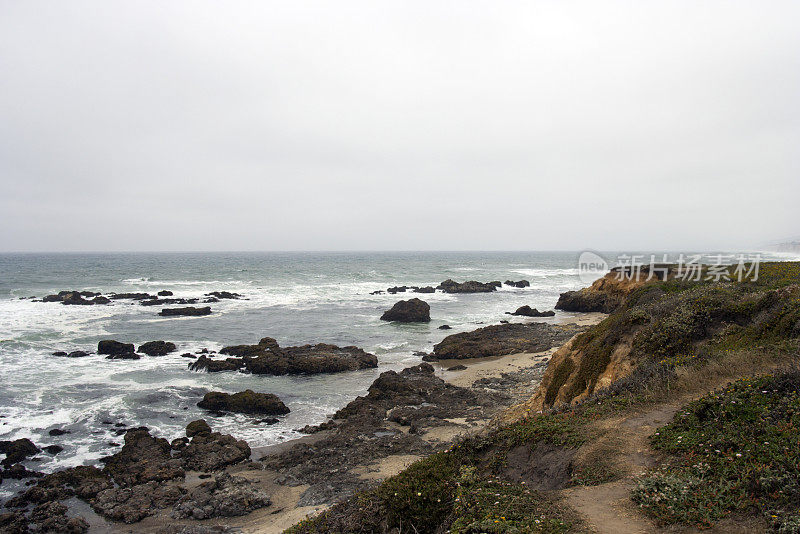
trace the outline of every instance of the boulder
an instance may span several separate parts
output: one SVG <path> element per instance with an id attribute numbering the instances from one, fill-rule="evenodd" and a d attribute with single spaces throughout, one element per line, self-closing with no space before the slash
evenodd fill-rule
<path id="1" fill-rule="evenodd" d="M 439 326 L 438 329 L 443 330 L 448 330 L 452 329 L 452 327 L 446 324 Z"/>
<path id="2" fill-rule="evenodd" d="M 530 286 L 530 282 L 526 280 L 514 281 L 510 280 L 506 280 L 504 285 L 507 285 L 518 288 L 523 288 L 528 287 Z"/>
<path id="3" fill-rule="evenodd" d="M 435 292 L 435 288 L 431 286 L 427 286 L 423 287 L 415 287 L 412 292 L 419 293 L 433 293 Z"/>
<path id="4" fill-rule="evenodd" d="M 153 341 L 141 344 L 137 352 L 143 353 L 152 356 L 163 356 L 176 350 L 176 345 L 171 342 L 166 342 L 162 340 L 157 341 Z"/>
<path id="5" fill-rule="evenodd" d="M 555 346 L 560 346 L 573 336 L 586 328 L 575 325 L 554 325 L 539 322 L 524 324 L 504 324 L 488 326 L 472 331 L 449 335 L 438 344 L 434 346 L 433 354 L 436 359 L 458 359 L 497 356 L 516 353 L 533 352 L 540 352 Z"/>
<path id="6" fill-rule="evenodd" d="M 394 286 L 396 287 L 391 287 L 386 290 L 390 294 L 395 294 L 399 292 L 405 292 L 410 288 L 407 286 Z"/>
<path id="7" fill-rule="evenodd" d="M 220 392 L 208 392 L 196 406 L 210 411 L 229 412 L 263 415 L 282 415 L 290 412 L 289 408 L 275 395 L 267 393 L 257 393 L 249 389 L 242 392 L 231 394 Z"/>
<path id="8" fill-rule="evenodd" d="M 446 293 L 483 293 L 496 291 L 499 286 L 501 285 L 500 282 L 494 282 L 484 283 L 476 281 L 469 281 L 462 283 L 455 282 L 451 278 L 441 283 L 436 289 L 442 290 Z"/>
<path id="9" fill-rule="evenodd" d="M 205 420 L 201 419 L 200 420 L 196 420 L 189 423 L 186 428 L 186 437 L 191 438 L 198 434 L 205 433 L 211 433 L 211 429 Z"/>
<path id="10" fill-rule="evenodd" d="M 551 310 L 549 311 L 544 311 L 540 312 L 535 308 L 531 308 L 528 304 L 520 307 L 514 312 L 505 312 L 508 314 L 516 316 L 537 317 L 547 317 L 554 316 L 555 312 Z"/>
<path id="11" fill-rule="evenodd" d="M 0 441 L 0 454 L 5 454 L 6 458 L 0 463 L 7 467 L 22 461 L 29 457 L 41 452 L 39 448 L 28 438 L 23 438 L 11 441 Z"/>
<path id="12" fill-rule="evenodd" d="M 133 344 L 129 343 L 123 343 L 113 340 L 101 340 L 98 344 L 98 354 L 112 356 L 121 356 L 129 354 L 134 354 L 135 348 Z"/>
<path id="13" fill-rule="evenodd" d="M 407 322 L 430 322 L 430 308 L 429 304 L 417 298 L 400 301 L 394 304 L 392 308 L 384 313 L 380 319 L 386 321 Z"/>
<path id="14" fill-rule="evenodd" d="M 168 290 L 162 290 L 157 293 L 158 296 L 166 297 L 173 296 L 173 292 Z"/>
<path id="15" fill-rule="evenodd" d="M 197 307 L 187 306 L 189 307 L 177 308 L 163 308 L 158 315 L 167 317 L 180 316 L 204 316 L 212 314 L 210 307 Z"/>

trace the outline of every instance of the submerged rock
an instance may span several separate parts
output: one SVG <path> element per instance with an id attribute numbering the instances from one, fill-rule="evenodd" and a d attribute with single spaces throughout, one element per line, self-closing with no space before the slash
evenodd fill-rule
<path id="1" fill-rule="evenodd" d="M 400 301 L 394 304 L 391 309 L 385 312 L 380 319 L 385 321 L 410 322 L 430 322 L 430 308 L 429 304 L 417 298 L 412 299 Z"/>
<path id="2" fill-rule="evenodd" d="M 537 308 L 532 308 L 527 305 L 523 305 L 525 306 L 519 307 L 514 313 L 506 312 L 507 314 L 516 316 L 537 317 L 549 317 L 555 315 L 555 311 L 544 311 L 540 312 Z"/>
<path id="3" fill-rule="evenodd" d="M 231 394 L 220 392 L 208 392 L 196 406 L 204 409 L 214 411 L 262 415 L 282 415 L 290 412 L 289 408 L 275 395 L 267 393 L 257 393 L 249 389 L 242 392 Z"/>
<path id="4" fill-rule="evenodd" d="M 163 308 L 158 315 L 167 317 L 178 316 L 203 316 L 210 315 L 212 312 L 210 307 L 197 307 L 187 306 L 189 307 L 177 308 Z"/>
<path id="5" fill-rule="evenodd" d="M 208 297 L 213 297 L 217 299 L 238 299 L 243 298 L 241 294 L 225 291 L 213 291 L 204 295 Z"/>
<path id="6" fill-rule="evenodd" d="M 173 296 L 173 292 L 168 290 L 162 290 L 157 293 L 158 296 L 166 297 Z"/>
<path id="7" fill-rule="evenodd" d="M 150 356 L 163 356 L 175 351 L 177 349 L 175 344 L 171 342 L 166 342 L 162 340 L 157 341 L 152 341 L 140 345 L 138 352 L 146 354 Z"/>

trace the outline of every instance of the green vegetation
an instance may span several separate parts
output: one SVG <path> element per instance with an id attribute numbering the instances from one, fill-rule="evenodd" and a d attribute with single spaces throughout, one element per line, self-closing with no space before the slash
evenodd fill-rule
<path id="1" fill-rule="evenodd" d="M 465 441 L 451 449 L 427 457 L 376 487 L 292 528 L 291 533 L 334 532 L 418 532 L 491 533 L 566 532 L 581 529 L 581 523 L 553 492 L 534 491 L 509 475 L 511 452 L 522 446 L 532 451 L 540 444 L 568 452 L 590 451 L 570 466 L 569 485 L 596 485 L 618 478 L 611 430 L 600 430 L 595 421 L 617 417 L 652 403 L 670 400 L 677 389 L 689 393 L 710 391 L 722 378 L 762 374 L 765 367 L 797 359 L 800 330 L 800 263 L 763 263 L 756 282 L 692 282 L 677 280 L 651 283 L 634 290 L 615 313 L 576 339 L 572 347 L 584 355 L 577 361 L 564 361 L 555 371 L 544 399 L 552 404 L 565 384 L 571 384 L 570 399 L 588 389 L 589 396 L 577 405 L 563 405 Z M 694 525 L 703 529 L 728 516 L 766 515 L 778 531 L 800 533 L 800 370 L 774 376 L 743 379 L 688 406 L 653 437 L 653 446 L 669 455 L 668 463 L 640 480 L 632 496 L 642 509 L 662 523 Z M 599 392 L 593 389 L 619 346 L 629 348 L 633 371 Z"/>
<path id="2" fill-rule="evenodd" d="M 670 461 L 659 470 L 640 480 L 632 496 L 645 510 L 663 523 L 686 523 L 706 528 L 729 514 L 744 514 L 757 511 L 773 520 L 777 529 L 782 532 L 798 532 L 800 517 L 800 371 L 795 370 L 775 376 L 742 379 L 723 390 L 709 395 L 689 405 L 668 425 L 659 429 L 652 438 L 653 447 L 671 454 Z"/>

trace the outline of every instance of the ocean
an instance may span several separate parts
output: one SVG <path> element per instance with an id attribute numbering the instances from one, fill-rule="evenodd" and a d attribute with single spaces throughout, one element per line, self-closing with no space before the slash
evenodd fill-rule
<path id="1" fill-rule="evenodd" d="M 188 421 L 205 418 L 213 428 L 248 441 L 254 447 L 270 445 L 300 436 L 297 428 L 323 422 L 335 411 L 363 393 L 381 372 L 401 369 L 421 362 L 415 351 L 428 351 L 446 335 L 508 320 L 524 321 L 504 314 L 526 304 L 541 310 L 553 309 L 560 293 L 586 286 L 578 276 L 578 252 L 372 253 L 130 253 L 108 254 L 0 254 L 0 441 L 27 437 L 40 446 L 56 444 L 65 449 L 56 455 L 43 453 L 29 468 L 47 472 L 74 465 L 96 463 L 99 458 L 117 451 L 124 431 L 114 424 L 149 427 L 155 435 L 173 439 L 182 435 Z M 233 372 L 207 374 L 188 371 L 189 360 L 179 354 L 235 344 L 251 344 L 268 335 L 284 346 L 320 343 L 357 346 L 378 356 L 378 369 L 311 376 L 257 376 Z M 213 314 L 206 317 L 168 318 L 157 316 L 161 306 L 140 306 L 137 301 L 121 300 L 108 305 L 76 306 L 31 301 L 28 297 L 40 297 L 63 290 L 86 290 L 107 293 L 172 291 L 176 297 L 199 297 L 214 290 L 241 293 L 245 298 L 211 303 Z M 292 411 L 275 425 L 257 423 L 258 418 L 240 415 L 213 416 L 195 405 L 210 390 L 235 392 L 247 389 L 277 394 Z M 109 360 L 95 354 L 82 358 L 55 357 L 53 351 L 95 350 L 100 339 L 112 339 L 137 345 L 154 339 L 175 342 L 179 350 L 165 357 L 143 357 L 139 360 Z M 448 277 L 458 281 L 529 280 L 530 288 L 501 287 L 497 292 L 478 294 L 370 294 L 394 285 L 437 285 Z M 399 324 L 380 321 L 379 316 L 398 300 L 417 296 L 430 304 L 432 321 L 428 324 Z M 575 314 L 559 312 L 556 317 L 536 320 L 565 322 Z M 70 434 L 49 436 L 51 429 L 67 430 Z M 453 330 L 438 330 L 445 323 Z"/>

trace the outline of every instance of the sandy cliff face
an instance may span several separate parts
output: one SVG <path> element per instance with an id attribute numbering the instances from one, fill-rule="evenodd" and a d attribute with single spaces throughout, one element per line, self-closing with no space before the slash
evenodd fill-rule
<path id="1" fill-rule="evenodd" d="M 554 308 L 569 311 L 611 313 L 621 305 L 628 294 L 635 289 L 646 284 L 674 276 L 674 272 L 663 266 L 655 266 L 651 273 L 650 266 L 643 266 L 638 272 L 624 271 L 620 268 L 614 268 L 603 277 L 597 280 L 588 287 L 577 291 L 570 291 L 562 294 Z"/>

